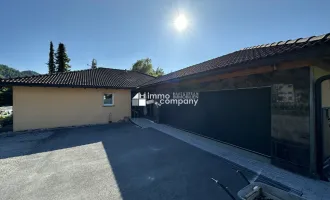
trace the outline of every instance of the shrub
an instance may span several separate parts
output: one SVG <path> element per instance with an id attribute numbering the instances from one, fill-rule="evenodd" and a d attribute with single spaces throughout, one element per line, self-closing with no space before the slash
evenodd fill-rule
<path id="1" fill-rule="evenodd" d="M 11 116 L 8 116 L 0 118 L 0 126 L 3 127 L 10 125 L 14 124 L 13 123 L 13 115 L 9 115 Z"/>

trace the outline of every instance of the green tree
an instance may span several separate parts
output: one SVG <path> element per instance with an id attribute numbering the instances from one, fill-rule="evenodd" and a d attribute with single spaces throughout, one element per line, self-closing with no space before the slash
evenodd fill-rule
<path id="1" fill-rule="evenodd" d="M 157 68 L 154 72 L 153 76 L 157 77 L 160 76 L 164 75 L 164 72 L 162 68 L 158 67 Z"/>
<path id="2" fill-rule="evenodd" d="M 69 65 L 70 59 L 67 54 L 66 51 L 65 45 L 63 43 L 59 43 L 59 45 L 57 51 L 55 55 L 56 55 L 56 71 L 59 72 L 65 72 L 70 71 L 71 66 Z"/>
<path id="3" fill-rule="evenodd" d="M 152 62 L 150 58 L 145 58 L 147 59 L 141 59 L 134 63 L 131 69 L 133 71 L 135 71 L 143 73 L 154 76 L 159 76 L 164 75 L 164 71 L 159 66 L 155 71 L 153 68 Z"/>
<path id="4" fill-rule="evenodd" d="M 97 67 L 97 63 L 96 59 L 94 59 L 92 60 L 91 69 L 96 69 Z"/>
<path id="5" fill-rule="evenodd" d="M 48 70 L 49 74 L 51 74 L 55 73 L 56 68 L 54 58 L 54 50 L 52 40 L 50 43 L 49 59 L 49 60 L 47 64 L 48 66 Z"/>
<path id="6" fill-rule="evenodd" d="M 150 59 L 148 58 L 139 60 L 135 63 L 134 63 L 131 70 L 134 71 L 136 71 L 147 74 L 152 75 L 153 71 L 151 60 L 152 59 Z"/>

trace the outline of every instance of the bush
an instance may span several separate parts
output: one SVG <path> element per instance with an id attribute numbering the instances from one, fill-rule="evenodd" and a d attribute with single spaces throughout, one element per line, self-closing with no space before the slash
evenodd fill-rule
<path id="1" fill-rule="evenodd" d="M 10 125 L 14 124 L 13 123 L 13 115 L 9 115 L 11 116 L 8 116 L 0 118 L 0 126 L 3 127 Z"/>

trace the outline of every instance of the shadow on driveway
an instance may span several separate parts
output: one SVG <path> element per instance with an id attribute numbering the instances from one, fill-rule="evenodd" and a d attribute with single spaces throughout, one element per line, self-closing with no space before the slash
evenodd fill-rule
<path id="1" fill-rule="evenodd" d="M 238 200 L 236 194 L 240 189 L 247 185 L 246 181 L 235 172 L 238 167 L 224 160 L 165 134 L 154 129 L 141 129 L 129 123 L 118 123 L 114 124 L 88 127 L 46 131 L 36 134 L 23 134 L 11 137 L 0 137 L 0 199 L 122 199 L 127 200 L 150 199 L 211 199 L 231 200 L 227 193 L 211 180 L 212 177 L 228 187 Z M 256 175 L 246 170 L 240 169 L 247 177 L 251 179 Z"/>

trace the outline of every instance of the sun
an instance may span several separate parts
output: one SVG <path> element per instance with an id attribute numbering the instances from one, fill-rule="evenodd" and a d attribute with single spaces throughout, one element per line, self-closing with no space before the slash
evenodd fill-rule
<path id="1" fill-rule="evenodd" d="M 187 28 L 188 24 L 188 22 L 185 16 L 186 15 L 181 14 L 178 16 L 177 17 L 174 22 L 174 24 L 177 30 L 181 32 L 182 31 L 183 31 Z"/>

